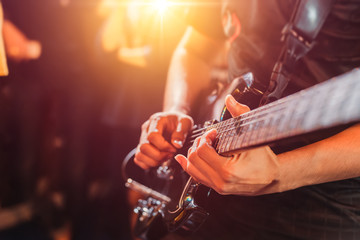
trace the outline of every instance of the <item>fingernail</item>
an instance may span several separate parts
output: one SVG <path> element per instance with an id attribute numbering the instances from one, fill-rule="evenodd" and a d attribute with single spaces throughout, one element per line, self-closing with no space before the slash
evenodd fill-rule
<path id="1" fill-rule="evenodd" d="M 177 162 L 181 165 L 182 165 L 182 160 L 180 155 L 177 155 L 174 157 Z"/>
<path id="2" fill-rule="evenodd" d="M 173 143 L 179 147 L 183 147 L 183 141 L 179 140 L 173 140 Z"/>

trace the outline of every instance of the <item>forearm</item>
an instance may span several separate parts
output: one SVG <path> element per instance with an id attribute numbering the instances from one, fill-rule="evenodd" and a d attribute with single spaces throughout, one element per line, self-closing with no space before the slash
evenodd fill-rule
<path id="1" fill-rule="evenodd" d="M 280 170 L 279 182 L 273 186 L 279 188 L 276 190 L 280 192 L 293 189 L 304 186 L 346 179 L 360 176 L 360 124 L 351 127 L 331 137 L 326 139 L 295 150 L 278 155 L 278 158 Z"/>
<path id="2" fill-rule="evenodd" d="M 203 89 L 209 86 L 210 78 L 210 71 L 215 57 L 219 52 L 223 46 L 221 42 L 214 41 L 202 35 L 190 28 L 187 31 L 173 55 L 168 74 L 167 82 L 165 92 L 163 111 L 179 111 L 186 114 L 189 114 L 190 109 L 196 98 Z"/>
<path id="3" fill-rule="evenodd" d="M 169 70 L 165 93 L 164 104 L 164 111 L 169 111 L 173 110 L 183 112 L 181 113 L 189 114 L 192 105 L 196 97 L 203 88 L 208 85 L 210 79 L 209 70 L 210 70 L 209 66 L 195 56 L 186 53 L 187 50 L 183 49 L 177 49 L 177 50 L 173 57 L 171 66 Z"/>

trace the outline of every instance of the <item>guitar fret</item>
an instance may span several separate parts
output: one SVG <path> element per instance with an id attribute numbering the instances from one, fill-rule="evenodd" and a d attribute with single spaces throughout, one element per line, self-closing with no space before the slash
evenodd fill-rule
<path id="1" fill-rule="evenodd" d="M 226 145 L 225 151 L 227 152 L 232 150 L 232 148 L 231 147 L 234 141 L 236 134 L 236 130 L 235 123 L 236 123 L 235 119 L 232 119 L 231 130 L 229 130 L 229 139 Z"/>
<path id="2" fill-rule="evenodd" d="M 277 131 L 278 131 L 277 137 L 279 138 L 283 138 L 289 136 L 290 134 L 290 129 L 291 131 L 290 124 L 291 118 L 293 115 L 294 110 L 291 105 L 288 104 L 287 107 L 283 113 L 283 114 L 280 115 L 280 123 L 279 123 Z"/>
<path id="3" fill-rule="evenodd" d="M 225 139 L 223 137 L 224 133 L 224 129 L 226 125 L 227 122 L 221 122 L 219 125 L 219 126 L 218 130 L 220 134 L 218 138 L 219 138 L 218 147 L 218 149 L 219 147 L 218 152 L 222 152 L 224 146 L 223 143 Z"/>
<path id="4" fill-rule="evenodd" d="M 242 121 L 241 119 L 237 119 L 234 124 L 234 134 L 233 139 L 230 145 L 230 149 L 231 151 L 237 148 L 235 147 L 238 146 L 238 142 L 240 137 L 242 134 L 242 126 L 241 128 Z"/>
<path id="5" fill-rule="evenodd" d="M 257 135 L 258 137 L 259 131 L 259 127 L 260 121 L 256 121 L 256 122 L 251 125 L 253 125 L 252 129 L 253 129 L 252 133 L 250 137 L 249 143 L 252 145 L 255 145 L 258 140 Z"/>
<path id="6" fill-rule="evenodd" d="M 261 126 L 262 124 L 262 126 L 260 130 L 258 135 L 258 139 L 260 139 L 260 141 L 263 141 L 263 139 L 266 139 L 267 133 L 267 128 L 268 130 L 267 125 L 268 119 L 263 119 L 262 122 Z"/>
<path id="7" fill-rule="evenodd" d="M 230 118 L 226 125 L 224 125 L 223 131 L 224 131 L 222 144 L 221 151 L 224 152 L 226 151 L 226 147 L 228 139 L 228 131 L 230 124 L 231 120 Z"/>
<path id="8" fill-rule="evenodd" d="M 229 131 L 231 124 L 232 119 L 229 119 L 228 124 L 225 126 L 224 131 L 224 142 L 223 140 L 221 151 L 224 152 L 226 151 L 227 145 L 230 137 L 230 133 Z"/>
<path id="9" fill-rule="evenodd" d="M 270 141 L 274 139 L 275 139 L 275 125 L 274 127 L 273 123 L 276 123 L 276 118 L 274 121 L 274 118 L 271 118 L 269 121 L 268 131 L 267 132 L 266 141 Z"/>
<path id="10" fill-rule="evenodd" d="M 252 125 L 247 123 L 249 122 L 247 121 L 246 121 L 244 129 L 245 133 L 244 134 L 244 138 L 242 142 L 242 147 L 247 147 L 249 144 L 249 136 L 251 132 L 251 129 Z"/>
<path id="11" fill-rule="evenodd" d="M 239 121 L 239 127 L 237 129 L 238 136 L 235 141 L 236 146 L 240 146 L 241 145 L 244 138 L 244 130 L 242 124 L 243 126 L 243 120 Z M 232 149 L 235 149 L 235 146 L 233 146 Z"/>

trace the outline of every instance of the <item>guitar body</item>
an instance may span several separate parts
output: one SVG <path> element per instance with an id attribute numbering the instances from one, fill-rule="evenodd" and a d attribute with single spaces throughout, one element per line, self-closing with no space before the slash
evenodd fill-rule
<path id="1" fill-rule="evenodd" d="M 210 192 L 209 188 L 200 185 L 191 179 L 187 173 L 183 171 L 179 164 L 175 160 L 171 159 L 163 165 L 158 168 L 147 173 L 146 178 L 147 187 L 170 198 L 169 202 L 160 201 L 153 196 L 140 200 L 138 206 L 134 209 L 138 216 L 134 231 L 135 235 L 144 239 L 157 239 L 167 231 L 192 232 L 196 231 L 206 219 L 208 215 L 207 211 L 202 206 L 206 206 L 206 201 Z M 254 77 L 250 72 L 239 78 L 234 80 L 227 86 L 221 85 L 216 88 L 212 89 L 211 93 L 199 101 L 200 105 L 197 109 L 202 109 L 196 115 L 192 114 L 196 122 L 204 123 L 195 127 L 195 131 L 207 125 L 222 121 L 231 117 L 224 104 L 225 98 L 228 94 L 232 94 L 238 101 L 252 108 L 256 107 L 260 101 L 264 87 Z M 189 139 L 178 153 L 186 155 L 188 148 L 190 148 L 194 139 Z"/>

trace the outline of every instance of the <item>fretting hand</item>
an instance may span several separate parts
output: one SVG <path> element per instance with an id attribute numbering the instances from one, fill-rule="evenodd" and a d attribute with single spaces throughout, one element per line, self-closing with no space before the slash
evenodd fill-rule
<path id="1" fill-rule="evenodd" d="M 189 149 L 187 158 L 182 155 L 177 155 L 175 158 L 181 165 L 183 169 L 195 179 L 222 194 L 256 195 L 268 193 L 269 186 L 273 186 L 277 182 L 279 175 L 279 169 L 276 156 L 268 146 L 254 149 L 229 157 L 225 157 L 218 155 L 212 145 L 216 137 L 216 130 L 211 130 L 196 139 L 192 147 Z M 226 98 L 226 105 L 233 117 L 240 115 L 250 110 L 247 106 L 237 103 L 231 95 Z M 270 191 L 276 191 L 273 187 Z"/>

